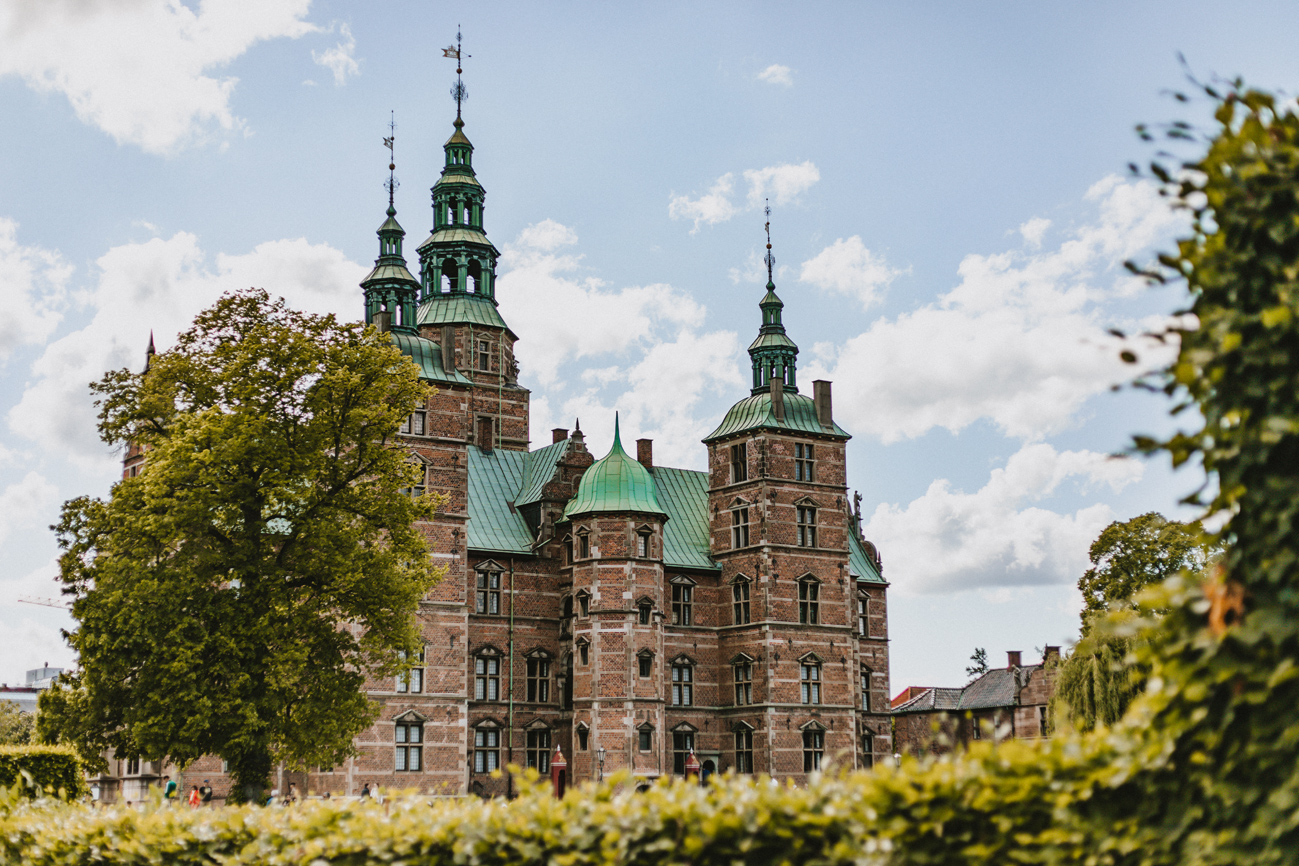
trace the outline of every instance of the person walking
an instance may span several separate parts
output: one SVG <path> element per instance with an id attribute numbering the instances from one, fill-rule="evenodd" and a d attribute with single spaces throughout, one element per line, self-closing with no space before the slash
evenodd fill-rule
<path id="1" fill-rule="evenodd" d="M 362 798 L 367 798 L 371 797 L 371 792 L 370 785 L 367 781 L 364 785 L 361 791 L 360 796 Z"/>
<path id="2" fill-rule="evenodd" d="M 208 779 L 204 779 L 202 785 L 199 789 L 200 798 L 202 806 L 207 806 L 211 803 L 213 792 Z"/>
<path id="3" fill-rule="evenodd" d="M 285 799 L 285 805 L 293 805 L 297 802 L 298 796 L 296 787 L 296 783 L 290 782 Z"/>
<path id="4" fill-rule="evenodd" d="M 175 801 L 177 797 L 177 783 L 171 779 L 169 775 L 162 776 L 163 799 L 167 801 Z"/>
<path id="5" fill-rule="evenodd" d="M 188 797 L 188 804 L 191 809 L 198 809 L 201 803 L 201 796 L 197 785 L 192 785 Z"/>

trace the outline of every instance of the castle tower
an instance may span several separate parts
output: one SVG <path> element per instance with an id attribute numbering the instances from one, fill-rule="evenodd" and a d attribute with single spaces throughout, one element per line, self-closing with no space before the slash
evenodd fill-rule
<path id="1" fill-rule="evenodd" d="M 571 753 L 569 771 L 575 783 L 625 769 L 650 777 L 664 773 L 664 703 L 661 692 L 664 663 L 664 526 L 669 517 L 659 500 L 655 483 L 646 467 L 623 451 L 617 419 L 612 450 L 583 473 L 578 489 L 563 512 L 571 539 L 572 585 L 572 674 L 565 701 L 571 706 L 571 741 L 578 745 Z"/>

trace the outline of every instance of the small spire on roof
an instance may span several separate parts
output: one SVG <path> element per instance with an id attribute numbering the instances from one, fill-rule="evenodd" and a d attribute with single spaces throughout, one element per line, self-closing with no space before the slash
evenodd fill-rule
<path id="1" fill-rule="evenodd" d="M 617 449 L 621 449 L 620 436 L 619 414 L 616 410 L 615 415 L 615 423 L 614 448 Z"/>
<path id="2" fill-rule="evenodd" d="M 443 49 L 443 56 L 455 59 L 457 63 L 456 73 L 458 78 L 451 90 L 451 94 L 457 105 L 457 115 L 455 126 L 460 127 L 464 125 L 461 116 L 461 109 L 462 103 L 467 97 L 467 90 L 463 84 L 461 77 L 462 71 L 462 57 L 472 56 L 462 54 L 462 36 L 458 25 L 456 45 Z"/>
<path id="3" fill-rule="evenodd" d="M 152 360 L 156 353 L 153 330 L 150 331 L 149 342 L 146 351 L 146 362 L 144 372 L 148 372 L 150 368 Z"/>
<path id="4" fill-rule="evenodd" d="M 388 216 L 395 216 L 394 196 L 395 190 L 399 184 L 395 179 L 395 152 L 394 148 L 395 138 L 395 112 L 390 112 L 390 136 L 383 138 L 384 144 L 390 151 L 390 159 L 389 166 L 390 176 L 385 185 L 389 194 L 389 204 L 387 212 Z"/>
<path id="5" fill-rule="evenodd" d="M 764 259 L 768 272 L 768 287 L 774 287 L 773 273 L 774 257 L 772 250 L 770 231 L 770 216 L 771 210 L 768 202 L 765 207 L 766 222 L 764 227 L 766 232 L 767 239 L 766 248 L 766 253 Z"/>

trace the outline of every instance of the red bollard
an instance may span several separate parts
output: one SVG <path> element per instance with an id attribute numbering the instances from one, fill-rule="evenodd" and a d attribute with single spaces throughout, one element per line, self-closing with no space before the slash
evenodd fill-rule
<path id="1" fill-rule="evenodd" d="M 556 745 L 550 764 L 551 777 L 553 793 L 556 798 L 563 798 L 567 785 L 567 763 L 562 754 L 560 747 Z"/>
<path id="2" fill-rule="evenodd" d="M 685 771 L 687 780 L 692 779 L 698 783 L 701 765 L 694 753 L 692 748 L 687 757 L 685 763 Z"/>

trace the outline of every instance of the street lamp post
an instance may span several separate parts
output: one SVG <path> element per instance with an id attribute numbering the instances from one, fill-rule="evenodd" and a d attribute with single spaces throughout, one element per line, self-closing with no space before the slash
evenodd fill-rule
<path id="1" fill-rule="evenodd" d="M 606 751 L 604 747 L 597 748 L 597 754 L 599 769 L 598 781 L 603 781 L 603 776 Z"/>

